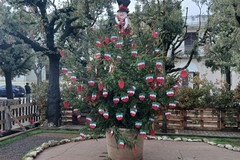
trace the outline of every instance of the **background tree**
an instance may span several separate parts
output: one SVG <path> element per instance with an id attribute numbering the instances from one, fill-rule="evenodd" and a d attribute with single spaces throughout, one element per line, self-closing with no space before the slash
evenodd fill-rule
<path id="1" fill-rule="evenodd" d="M 240 4 L 238 1 L 227 0 L 218 0 L 211 3 L 210 8 L 210 12 L 207 29 L 208 31 L 208 40 L 205 47 L 207 61 L 205 63 L 207 67 L 211 67 L 212 71 L 220 70 L 224 75 L 225 73 L 226 81 L 229 85 L 229 89 L 231 89 L 231 73 L 238 65 L 238 61 L 236 61 L 239 51 L 238 47 L 240 34 L 239 33 L 239 25 L 237 20 L 236 15 L 238 11 L 233 7 Z"/>
<path id="2" fill-rule="evenodd" d="M 103 12 L 103 8 L 109 3 L 111 3 L 111 1 L 86 0 L 82 1 L 74 0 L 69 1 L 69 0 L 57 2 L 54 0 L 36 0 L 32 1 L 26 0 L 6 0 L 10 5 L 14 6 L 14 10 L 21 10 L 22 12 L 27 13 L 28 18 L 25 16 L 18 20 L 20 25 L 15 25 L 10 21 L 5 24 L 1 27 L 4 31 L 13 36 L 17 37 L 21 39 L 27 44 L 36 52 L 41 52 L 48 56 L 49 62 L 49 82 L 48 101 L 47 116 L 48 122 L 53 124 L 57 126 L 60 124 L 61 112 L 60 102 L 59 75 L 59 62 L 61 57 L 59 53 L 65 49 L 65 45 L 70 41 L 69 37 L 76 35 L 87 28 L 92 27 L 95 23 L 99 15 Z M 22 32 L 21 27 L 27 24 L 32 27 L 32 29 L 24 32 Z"/>
<path id="3" fill-rule="evenodd" d="M 10 35 L 5 32 L 1 30 L 0 31 L 0 38 L 1 36 L 0 43 L 0 67 L 2 71 L 5 78 L 6 89 L 7 95 L 7 99 L 13 99 L 14 97 L 12 89 L 12 79 L 17 76 L 24 75 L 30 71 L 33 67 L 33 64 L 32 57 L 34 53 L 32 49 L 26 44 L 25 44 L 19 39 Z M 1 14 L 0 19 L 0 25 L 3 26 L 5 22 L 10 21 L 14 21 L 13 18 L 17 18 L 19 13 L 17 12 L 10 12 L 9 8 L 0 4 L 0 10 Z"/>

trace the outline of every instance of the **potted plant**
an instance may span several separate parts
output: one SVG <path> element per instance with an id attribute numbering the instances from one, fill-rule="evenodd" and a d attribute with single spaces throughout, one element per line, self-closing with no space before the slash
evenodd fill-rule
<path id="1" fill-rule="evenodd" d="M 136 26 L 130 33 L 130 28 L 123 29 L 120 25 L 119 29 L 113 35 L 101 35 L 96 41 L 91 50 L 92 56 L 85 67 L 85 70 L 76 66 L 71 69 L 71 73 L 66 71 L 70 69 L 65 66 L 62 69 L 66 79 L 70 82 L 64 87 L 63 104 L 66 108 L 78 109 L 76 114 L 80 117 L 82 112 L 88 110 L 88 114 L 86 118 L 86 127 L 96 133 L 106 133 L 108 148 L 108 156 L 112 159 L 142 159 L 143 143 L 143 139 L 148 133 L 153 134 L 155 133 L 154 127 L 158 116 L 162 115 L 165 122 L 162 126 L 166 128 L 166 118 L 171 115 L 171 110 L 175 108 L 177 103 L 174 97 L 179 84 L 179 78 L 178 74 L 167 74 L 167 71 L 172 65 L 171 59 L 167 58 L 165 43 L 160 35 L 162 31 L 149 27 L 144 28 Z M 133 156 L 131 157 L 118 157 L 121 155 Z M 80 135 L 84 137 L 84 130 L 82 130 Z M 184 72 L 184 77 L 188 74 Z"/>

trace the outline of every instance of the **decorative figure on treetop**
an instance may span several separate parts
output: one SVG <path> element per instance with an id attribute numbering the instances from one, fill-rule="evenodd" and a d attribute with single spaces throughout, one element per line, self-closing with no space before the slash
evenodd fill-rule
<path id="1" fill-rule="evenodd" d="M 128 7 L 130 3 L 130 0 L 117 0 L 117 1 L 119 8 L 115 17 L 115 20 L 117 24 L 117 26 L 120 30 L 120 34 L 124 35 L 126 32 L 126 34 L 130 34 L 130 21 L 128 17 L 128 11 L 129 13 Z"/>

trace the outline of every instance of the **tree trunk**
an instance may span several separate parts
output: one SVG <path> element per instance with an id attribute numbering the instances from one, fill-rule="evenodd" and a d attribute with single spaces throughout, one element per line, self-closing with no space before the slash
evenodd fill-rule
<path id="1" fill-rule="evenodd" d="M 228 85 L 228 90 L 232 89 L 231 88 L 231 74 L 230 67 L 226 67 L 225 73 L 226 77 L 226 82 Z"/>
<path id="2" fill-rule="evenodd" d="M 167 118 L 165 114 L 165 112 L 163 112 L 162 115 L 163 119 L 162 124 L 162 131 L 163 133 L 167 133 Z"/>
<path id="3" fill-rule="evenodd" d="M 7 99 L 13 99 L 14 97 L 13 98 L 12 84 L 12 72 L 10 71 L 4 71 L 5 78 L 6 90 Z"/>
<path id="4" fill-rule="evenodd" d="M 60 104 L 60 97 L 59 78 L 59 65 L 60 57 L 54 54 L 50 54 L 49 57 L 49 85 L 48 98 L 47 115 L 48 123 L 52 123 L 56 126 L 59 126 L 60 124 L 61 112 L 60 114 L 61 109 Z"/>

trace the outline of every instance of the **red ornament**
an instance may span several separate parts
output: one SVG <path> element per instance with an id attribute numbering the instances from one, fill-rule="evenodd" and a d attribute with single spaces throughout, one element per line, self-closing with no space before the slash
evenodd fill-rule
<path id="1" fill-rule="evenodd" d="M 142 126 L 142 122 L 135 122 L 135 126 L 136 128 L 140 128 Z"/>
<path id="2" fill-rule="evenodd" d="M 88 71 L 91 71 L 92 69 L 93 68 L 89 65 L 86 67 Z"/>
<path id="3" fill-rule="evenodd" d="M 156 98 L 156 93 L 155 92 L 151 92 L 149 96 L 151 100 L 155 100 Z"/>
<path id="4" fill-rule="evenodd" d="M 118 62 L 119 61 L 123 60 L 122 59 L 122 58 L 119 54 L 117 57 Z"/>
<path id="5" fill-rule="evenodd" d="M 64 57 L 64 52 L 62 50 L 60 53 L 61 58 L 62 57 Z"/>
<path id="6" fill-rule="evenodd" d="M 171 97 L 174 96 L 174 90 L 167 90 L 166 92 L 167 96 Z"/>
<path id="7" fill-rule="evenodd" d="M 114 104 L 120 103 L 118 102 L 120 101 L 118 97 L 114 97 L 113 100 Z"/>
<path id="8" fill-rule="evenodd" d="M 76 82 L 76 76 L 71 76 L 71 78 L 72 82 Z"/>
<path id="9" fill-rule="evenodd" d="M 123 140 L 120 140 L 119 142 L 119 146 L 122 150 L 124 148 L 124 144 L 125 145 Z"/>
<path id="10" fill-rule="evenodd" d="M 105 40 L 104 40 L 106 44 L 110 44 L 108 43 L 110 42 L 108 37 L 106 37 Z"/>
<path id="11" fill-rule="evenodd" d="M 124 87 L 124 81 L 121 79 L 118 84 L 121 89 L 125 88 Z"/>
<path id="12" fill-rule="evenodd" d="M 135 91 L 131 89 L 130 88 L 127 92 L 129 96 L 133 96 L 135 93 Z"/>
<path id="13" fill-rule="evenodd" d="M 69 107 L 70 103 L 67 101 L 68 102 L 64 102 L 64 107 L 67 108 Z"/>
<path id="14" fill-rule="evenodd" d="M 188 74 L 187 70 L 183 70 L 180 72 L 180 76 L 183 77 L 183 78 L 188 76 Z"/>
<path id="15" fill-rule="evenodd" d="M 139 95 L 139 99 L 142 101 L 145 99 L 145 95 L 142 93 Z"/>
<path id="16" fill-rule="evenodd" d="M 65 67 L 62 67 L 62 73 L 66 74 L 68 71 L 69 70 Z"/>
<path id="17" fill-rule="evenodd" d="M 128 95 L 124 95 L 126 96 L 122 96 L 121 99 L 123 102 L 128 102 L 129 98 Z"/>
<path id="18" fill-rule="evenodd" d="M 140 136 L 145 137 L 146 137 L 146 131 L 142 130 L 140 130 Z"/>
<path id="19" fill-rule="evenodd" d="M 145 61 L 142 61 L 138 63 L 138 68 L 141 69 L 145 68 Z"/>
<path id="20" fill-rule="evenodd" d="M 96 127 L 96 122 L 91 122 L 89 125 L 91 129 L 97 128 Z"/>
<path id="21" fill-rule="evenodd" d="M 108 61 L 111 59 L 111 54 L 107 53 L 104 54 L 104 59 Z"/>
<path id="22" fill-rule="evenodd" d="M 93 80 L 89 80 L 88 83 L 89 86 L 94 86 L 95 82 Z"/>
<path id="23" fill-rule="evenodd" d="M 136 51 L 138 50 L 132 50 L 131 53 L 133 57 L 136 57 L 138 52 Z"/>
<path id="24" fill-rule="evenodd" d="M 131 48 L 136 49 L 136 45 L 133 41 L 131 44 Z"/>
<path id="25" fill-rule="evenodd" d="M 108 97 L 108 91 L 104 89 L 103 92 L 103 97 L 106 98 Z"/>
<path id="26" fill-rule="evenodd" d="M 131 116 L 134 117 L 136 116 L 137 111 L 136 107 L 135 109 L 133 108 L 131 108 L 130 111 Z"/>
<path id="27" fill-rule="evenodd" d="M 92 119 L 90 117 L 86 117 L 86 122 L 88 123 L 92 122 Z"/>
<path id="28" fill-rule="evenodd" d="M 152 109 L 157 110 L 158 110 L 158 109 L 160 106 L 161 105 L 157 102 L 153 102 L 152 105 Z"/>
<path id="29" fill-rule="evenodd" d="M 97 59 L 101 58 L 101 53 L 99 52 L 98 51 L 95 55 L 96 60 Z"/>
<path id="30" fill-rule="evenodd" d="M 77 89 L 79 93 L 80 92 L 82 91 L 82 86 L 81 85 L 79 86 L 78 87 Z"/>
<path id="31" fill-rule="evenodd" d="M 153 30 L 152 35 L 153 38 L 157 38 L 158 34 L 155 30 L 154 32 Z"/>
<path id="32" fill-rule="evenodd" d="M 147 75 L 146 77 L 146 81 L 150 83 L 151 82 L 153 82 L 153 75 Z"/>
<path id="33" fill-rule="evenodd" d="M 115 43 L 117 39 L 117 36 L 111 36 L 111 40 Z"/>
<path id="34" fill-rule="evenodd" d="M 157 75 L 159 76 L 156 77 L 156 83 L 161 84 L 159 83 L 163 83 L 165 80 L 164 76 Z"/>
<path id="35" fill-rule="evenodd" d="M 107 119 L 109 118 L 109 113 L 108 112 L 104 112 L 103 115 L 104 118 Z"/>
<path id="36" fill-rule="evenodd" d="M 116 113 L 116 119 L 119 121 L 123 119 L 123 114 L 121 113 Z"/>
<path id="37" fill-rule="evenodd" d="M 101 114 L 101 116 L 104 112 L 105 111 L 101 108 L 98 109 L 99 114 Z"/>
<path id="38" fill-rule="evenodd" d="M 98 85 L 99 92 L 100 90 L 101 92 L 103 88 L 102 83 L 101 81 Z"/>
<path id="39" fill-rule="evenodd" d="M 73 114 L 77 114 L 78 113 L 78 109 L 74 109 L 73 112 Z"/>
<path id="40" fill-rule="evenodd" d="M 80 121 L 81 117 L 81 115 L 78 115 L 77 118 L 78 121 Z"/>
<path id="41" fill-rule="evenodd" d="M 84 133 L 80 133 L 80 136 L 83 140 L 85 137 Z"/>
<path id="42" fill-rule="evenodd" d="M 162 65 L 162 61 L 158 61 L 160 60 L 156 61 L 156 66 L 159 70 L 160 69 Z"/>
<path id="43" fill-rule="evenodd" d="M 103 45 L 100 40 L 97 40 L 96 42 L 96 46 L 99 47 Z"/>

